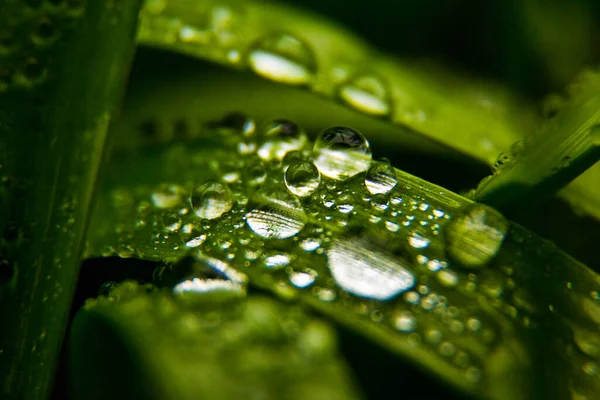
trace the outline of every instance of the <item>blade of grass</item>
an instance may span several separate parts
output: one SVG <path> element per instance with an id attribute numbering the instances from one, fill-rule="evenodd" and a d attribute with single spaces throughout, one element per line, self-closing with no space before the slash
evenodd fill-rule
<path id="1" fill-rule="evenodd" d="M 539 134 L 529 138 L 510 162 L 504 165 L 490 178 L 482 182 L 475 192 L 475 198 L 479 201 L 493 205 L 498 207 L 522 201 L 534 201 L 553 194 L 565 186 L 596 163 L 600 158 L 600 96 L 600 74 L 589 72 L 584 75 L 576 85 L 569 101 L 557 114 L 545 122 Z"/>
<path id="2" fill-rule="evenodd" d="M 0 58 L 0 230 L 4 234 L 0 242 L 0 313 L 2 320 L 0 339 L 0 396 L 4 399 L 41 399 L 48 395 L 64 331 L 77 274 L 90 201 L 110 122 L 123 89 L 135 45 L 134 38 L 140 2 L 62 2 L 59 6 L 14 0 L 5 0 L 0 17 L 3 40 Z"/>

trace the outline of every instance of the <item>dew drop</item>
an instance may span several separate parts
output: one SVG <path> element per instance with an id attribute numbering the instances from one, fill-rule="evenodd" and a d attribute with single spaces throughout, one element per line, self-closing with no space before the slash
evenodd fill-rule
<path id="1" fill-rule="evenodd" d="M 204 305 L 213 305 L 216 303 L 223 303 L 243 298 L 246 293 L 244 286 L 239 283 L 227 280 L 217 279 L 207 279 L 193 278 L 179 283 L 173 287 L 172 293 L 175 299 L 182 304 L 189 307 Z"/>
<path id="2" fill-rule="evenodd" d="M 407 333 L 412 332 L 416 329 L 417 321 L 413 314 L 409 312 L 402 312 L 394 317 L 393 320 L 394 327 L 399 331 Z"/>
<path id="3" fill-rule="evenodd" d="M 298 162 L 292 163 L 286 171 L 284 176 L 285 184 L 290 192 L 300 197 L 305 197 L 311 195 L 318 187 L 321 181 L 321 177 L 319 171 L 313 163 L 306 161 L 300 161 Z"/>
<path id="4" fill-rule="evenodd" d="M 316 64 L 314 54 L 307 44 L 295 37 L 284 33 L 269 36 L 258 41 L 251 49 L 248 56 L 248 62 L 253 71 L 263 77 L 276 81 L 294 85 L 301 85 L 309 83 L 316 71 Z"/>
<path id="5" fill-rule="evenodd" d="M 185 192 L 184 189 L 177 185 L 173 184 L 162 184 L 156 191 L 152 193 L 151 197 L 154 205 L 159 208 L 164 209 L 175 207 L 177 205 L 182 201 L 182 197 Z"/>
<path id="6" fill-rule="evenodd" d="M 373 164 L 368 170 L 366 175 L 365 184 L 368 191 L 372 194 L 385 194 L 390 192 L 397 184 L 397 180 L 395 170 L 389 163 L 379 162 Z"/>
<path id="7" fill-rule="evenodd" d="M 459 278 L 455 271 L 449 270 L 439 270 L 436 275 L 438 280 L 443 286 L 450 287 L 455 287 L 459 282 Z"/>
<path id="8" fill-rule="evenodd" d="M 295 236 L 301 231 L 305 224 L 307 219 L 306 215 L 298 198 L 294 196 L 285 190 L 269 189 L 260 189 L 253 195 L 248 204 L 249 211 L 246 215 L 246 222 L 252 231 L 263 238 L 272 239 L 283 239 Z"/>
<path id="9" fill-rule="evenodd" d="M 315 271 L 311 270 L 305 271 L 293 271 L 289 277 L 290 281 L 295 287 L 300 288 L 305 288 L 311 286 L 315 281 L 317 275 Z"/>
<path id="10" fill-rule="evenodd" d="M 480 204 L 473 204 L 466 207 L 462 213 L 450 221 L 445 229 L 446 248 L 449 256 L 463 266 L 470 268 L 478 268 L 490 262 L 496 255 L 501 247 L 509 228 L 509 222 L 497 211 L 487 206 Z"/>
<path id="11" fill-rule="evenodd" d="M 263 255 L 264 261 L 264 267 L 271 269 L 281 269 L 289 265 L 291 260 L 288 254 L 276 251 L 269 251 Z"/>
<path id="12" fill-rule="evenodd" d="M 195 188 L 190 199 L 190 202 L 195 214 L 204 219 L 214 219 L 218 218 L 223 214 L 231 209 L 233 205 L 233 196 L 230 189 L 226 186 L 217 182 L 208 182 L 196 188 Z"/>
<path id="13" fill-rule="evenodd" d="M 422 235 L 422 234 L 414 230 L 408 238 L 409 245 L 417 249 L 423 249 L 428 247 L 430 243 L 430 240 Z"/>
<path id="14" fill-rule="evenodd" d="M 282 160 L 288 152 L 299 150 L 305 146 L 308 140 L 306 135 L 296 123 L 286 120 L 274 120 L 267 128 L 265 134 L 265 141 L 260 147 L 257 152 L 258 156 L 265 161 L 276 160 Z"/>
<path id="15" fill-rule="evenodd" d="M 390 103 L 388 90 L 382 81 L 377 77 L 370 75 L 361 75 L 343 84 L 339 90 L 339 95 L 342 100 L 352 107 L 369 114 L 379 116 L 384 116 L 390 113 Z"/>
<path id="16" fill-rule="evenodd" d="M 254 120 L 244 113 L 238 112 L 232 112 L 222 117 L 220 120 L 209 123 L 209 127 L 216 130 L 220 135 L 240 135 L 246 137 L 252 136 L 255 132 L 256 128 L 256 124 Z"/>
<path id="17" fill-rule="evenodd" d="M 359 132 L 350 128 L 337 126 L 327 129 L 315 140 L 314 151 L 315 155 L 314 160 L 316 165 L 322 174 L 330 178 L 338 180 L 344 180 L 368 169 L 371 162 L 371 151 L 370 146 L 366 138 Z"/>
<path id="18" fill-rule="evenodd" d="M 384 301 L 392 298 L 410 289 L 415 283 L 415 278 L 406 267 L 410 265 L 405 261 L 383 253 L 365 241 L 358 238 L 349 238 L 335 241 L 327 252 L 328 266 L 337 284 L 344 290 L 356 296 Z"/>
<path id="19" fill-rule="evenodd" d="M 347 193 L 344 193 L 337 197 L 336 202 L 335 200 L 336 207 L 338 211 L 344 214 L 347 214 L 353 211 L 354 207 L 354 198 L 351 194 Z"/>
<path id="20" fill-rule="evenodd" d="M 170 232 L 174 232 L 178 231 L 181 227 L 182 226 L 182 222 L 181 218 L 179 214 L 174 212 L 170 212 L 170 213 L 165 214 L 162 219 L 162 222 L 165 229 Z"/>

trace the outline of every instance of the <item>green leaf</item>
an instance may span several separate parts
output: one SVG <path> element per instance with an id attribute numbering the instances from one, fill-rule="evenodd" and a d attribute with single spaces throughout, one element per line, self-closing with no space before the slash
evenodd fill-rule
<path id="1" fill-rule="evenodd" d="M 600 278 L 595 273 L 516 224 L 510 224 L 498 212 L 380 162 L 372 162 L 365 146 L 324 152 L 327 135 L 322 134 L 313 148 L 303 136 L 278 136 L 268 123 L 232 125 L 227 119 L 215 128 L 205 128 L 199 140 L 184 144 L 176 142 L 141 152 L 115 153 L 92 220 L 87 255 L 132 257 L 174 262 L 189 255 L 231 268 L 248 275 L 250 285 L 261 287 L 287 299 L 296 299 L 379 343 L 450 385 L 476 397 L 497 399 L 566 398 L 570 393 L 597 394 L 595 339 L 587 333 L 598 329 Z M 316 164 L 321 174 L 320 185 L 315 189 L 305 166 Z M 278 148 L 299 151 L 279 161 Z M 343 129 L 361 144 L 361 138 Z M 138 169 L 125 168 L 133 163 Z"/>
<path id="2" fill-rule="evenodd" d="M 600 158 L 600 74 L 589 71 L 571 86 L 571 97 L 556 114 L 545 121 L 540 132 L 517 147 L 522 147 L 500 156 L 499 160 L 502 164 L 497 169 L 493 175 L 482 182 L 475 192 L 476 199 L 496 206 L 500 206 L 521 201 L 533 201 L 551 195 L 565 186 L 597 162 Z M 595 200 L 596 206 L 589 209 L 599 218 L 600 212 L 594 190 L 599 187 L 597 179 L 583 194 L 588 203 Z M 572 193 L 570 186 L 563 194 L 568 200 L 578 192 Z M 571 185 L 575 192 L 578 188 L 585 180 Z M 596 177 L 595 173 L 590 170 L 590 177 Z"/>
<path id="3" fill-rule="evenodd" d="M 76 317 L 71 334 L 71 367 L 73 374 L 74 397 L 83 399 L 128 398 L 163 399 L 232 399 L 247 398 L 332 399 L 347 400 L 360 398 L 347 368 L 337 351 L 337 338 L 332 328 L 324 322 L 308 315 L 297 305 L 286 305 L 265 297 L 253 296 L 224 303 L 215 302 L 208 292 L 201 292 L 198 286 L 188 292 L 199 300 L 206 296 L 204 308 L 191 307 L 181 302 L 167 290 L 160 291 L 131 282 L 125 282 L 97 299 L 89 300 Z"/>
<path id="4" fill-rule="evenodd" d="M 148 2 L 143 12 L 138 39 L 140 43 L 190 55 L 241 70 L 251 70 L 260 76 L 278 82 L 307 89 L 314 93 L 336 101 L 362 114 L 380 118 L 388 125 L 402 125 L 481 161 L 492 162 L 500 151 L 523 137 L 532 122 L 530 111 L 504 89 L 485 83 L 469 82 L 466 78 L 453 76 L 421 66 L 406 64 L 378 53 L 350 33 L 322 18 L 281 4 L 239 0 L 228 2 L 227 6 L 184 0 Z M 422 138 L 415 137 L 413 141 L 427 142 Z"/>
<path id="5" fill-rule="evenodd" d="M 0 338 L 0 398 L 33 399 L 46 397 L 51 387 L 53 374 L 66 324 L 80 260 L 80 252 L 95 180 L 105 145 L 108 127 L 123 89 L 134 47 L 134 36 L 140 2 L 63 2 L 57 6 L 21 0 L 4 0 L 0 17 L 2 41 L 0 45 L 0 231 L 4 233 L 0 241 L 0 311 L 3 323 Z"/>

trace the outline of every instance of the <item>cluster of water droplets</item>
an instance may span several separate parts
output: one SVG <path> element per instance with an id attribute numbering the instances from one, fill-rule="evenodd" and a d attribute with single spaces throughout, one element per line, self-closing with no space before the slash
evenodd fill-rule
<path id="1" fill-rule="evenodd" d="M 210 161 L 194 156 L 189 157 L 197 168 L 211 171 L 211 180 L 162 184 L 136 205 L 132 194 L 115 192 L 112 200 L 124 206 L 133 202 L 136 212 L 134 227 L 118 227 L 123 243 L 106 250 L 105 255 L 117 253 L 122 256 L 164 254 L 163 258 L 175 259 L 189 253 L 213 264 L 222 263 L 248 276 L 254 284 L 268 288 L 285 297 L 309 296 L 326 303 L 337 303 L 376 324 L 406 336 L 409 343 L 445 360 L 473 383 L 479 382 L 487 355 L 500 340 L 501 330 L 490 316 L 464 304 L 464 295 L 476 304 L 478 296 L 497 301 L 499 309 L 505 305 L 502 295 L 506 278 L 500 270 L 489 268 L 502 248 L 509 224 L 498 212 L 483 205 L 441 201 L 440 192 L 409 179 L 385 161 L 373 161 L 368 140 L 357 130 L 340 126 L 324 129 L 311 146 L 305 132 L 292 121 L 280 120 L 264 123 L 235 112 L 209 127 L 225 147 L 211 154 Z M 235 297 L 242 293 L 239 283 L 191 276 L 175 285 L 174 294 L 179 297 L 211 292 L 217 297 L 226 292 Z M 485 352 L 476 352 L 461 339 L 465 334 L 484 344 Z M 136 242 L 140 237 L 153 239 L 146 248 L 126 249 L 125 242 Z"/>

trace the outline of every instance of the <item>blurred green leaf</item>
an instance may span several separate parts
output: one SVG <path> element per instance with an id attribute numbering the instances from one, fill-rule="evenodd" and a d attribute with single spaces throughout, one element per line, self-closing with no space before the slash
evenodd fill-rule
<path id="1" fill-rule="evenodd" d="M 5 0 L 0 7 L 0 173 L 0 258 L 0 312 L 3 320 L 0 336 L 0 396 L 4 399 L 38 399 L 48 396 L 65 328 L 80 261 L 80 251 L 96 176 L 106 142 L 107 130 L 123 90 L 134 48 L 134 38 L 140 2 L 64 2 L 54 5 L 32 1 Z"/>
<path id="2" fill-rule="evenodd" d="M 231 399 L 250 398 L 273 399 L 330 399 L 347 400 L 360 398 L 350 373 L 338 354 L 335 331 L 321 320 L 306 315 L 298 306 L 286 305 L 264 297 L 255 296 L 223 304 L 207 299 L 206 307 L 200 308 L 187 306 L 174 298 L 168 290 L 159 291 L 131 282 L 125 282 L 97 299 L 89 300 L 75 319 L 71 339 L 74 397 L 83 399 L 128 398 L 161 399 Z M 197 298 L 210 297 L 210 293 L 189 292 Z"/>

